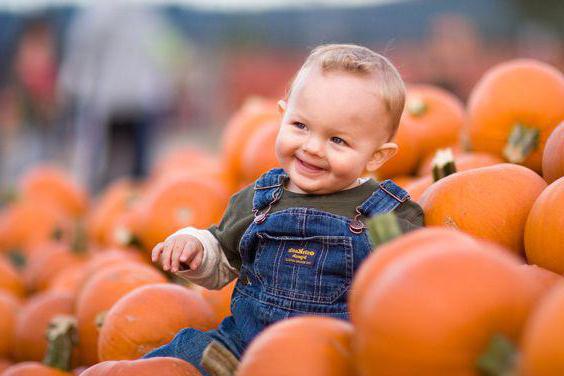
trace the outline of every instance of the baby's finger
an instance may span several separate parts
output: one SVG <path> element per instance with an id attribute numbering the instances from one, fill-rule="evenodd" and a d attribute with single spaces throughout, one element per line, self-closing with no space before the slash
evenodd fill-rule
<path id="1" fill-rule="evenodd" d="M 196 252 L 196 254 L 192 261 L 190 263 L 190 268 L 191 270 L 195 270 L 200 266 L 203 256 L 203 252 Z"/>
<path id="2" fill-rule="evenodd" d="M 165 243 L 164 251 L 162 252 L 161 257 L 161 263 L 164 271 L 165 270 L 166 271 L 170 269 L 171 261 L 171 255 L 175 245 L 175 241 L 174 240 L 170 240 Z"/>
<path id="3" fill-rule="evenodd" d="M 179 241 L 177 241 L 173 249 L 171 256 L 171 271 L 174 272 L 178 271 L 179 265 L 179 260 L 184 248 L 185 248 L 185 242 Z"/>
<path id="4" fill-rule="evenodd" d="M 192 244 L 188 242 L 188 243 L 185 245 L 179 260 L 187 268 L 194 257 L 195 255 L 195 251 L 196 251 Z"/>
<path id="5" fill-rule="evenodd" d="M 152 262 L 154 262 L 158 261 L 160 254 L 163 251 L 164 247 L 164 243 L 162 242 L 160 243 L 159 243 L 153 248 L 151 256 Z"/>

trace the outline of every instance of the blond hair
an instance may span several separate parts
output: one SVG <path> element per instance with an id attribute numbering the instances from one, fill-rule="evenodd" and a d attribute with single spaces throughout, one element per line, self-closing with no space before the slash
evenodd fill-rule
<path id="1" fill-rule="evenodd" d="M 375 74 L 379 84 L 379 91 L 386 110 L 390 117 L 390 125 L 389 123 L 390 134 L 389 139 L 391 139 L 397 130 L 404 107 L 405 101 L 405 86 L 398 71 L 387 58 L 365 47 L 351 44 L 329 44 L 327 45 L 321 45 L 313 49 L 302 66 L 295 75 L 286 96 L 289 97 L 295 84 L 303 77 L 311 66 L 318 66 L 323 72 L 339 70 L 352 73 L 365 74 Z"/>

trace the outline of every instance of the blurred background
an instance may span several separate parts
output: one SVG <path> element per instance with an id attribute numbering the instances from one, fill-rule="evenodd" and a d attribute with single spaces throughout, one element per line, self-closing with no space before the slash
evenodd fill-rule
<path id="1" fill-rule="evenodd" d="M 516 57 L 533 57 L 564 70 L 564 3 L 560 0 L 363 0 L 349 1 L 327 0 L 262 0 L 109 1 L 0 0 L 0 190 L 13 184 L 21 173 L 40 162 L 49 161 L 66 168 L 94 194 L 115 178 L 126 175 L 143 178 L 160 155 L 176 147 L 195 145 L 217 152 L 223 128 L 234 113 L 250 95 L 276 99 L 282 97 L 292 76 L 312 48 L 321 43 L 355 43 L 365 45 L 390 58 L 408 83 L 430 83 L 446 88 L 464 101 L 473 86 L 486 69 L 497 63 Z"/>

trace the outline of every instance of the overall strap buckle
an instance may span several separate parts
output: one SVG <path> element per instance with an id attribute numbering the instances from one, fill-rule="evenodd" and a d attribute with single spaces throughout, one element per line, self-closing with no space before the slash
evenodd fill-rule
<path id="1" fill-rule="evenodd" d="M 355 207 L 356 214 L 349 224 L 349 229 L 352 233 L 358 234 L 362 233 L 365 227 L 364 223 L 359 219 L 362 215 L 360 206 Z"/>

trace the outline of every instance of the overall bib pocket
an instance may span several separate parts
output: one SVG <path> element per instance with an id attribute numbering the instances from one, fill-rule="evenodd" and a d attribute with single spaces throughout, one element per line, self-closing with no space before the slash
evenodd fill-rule
<path id="1" fill-rule="evenodd" d="M 257 233 L 258 243 L 254 267 L 257 276 L 267 293 L 278 297 L 313 303 L 333 303 L 349 288 L 352 280 L 353 264 L 353 253 L 352 238 L 347 236 L 321 236 L 303 237 L 273 236 L 266 233 Z"/>

